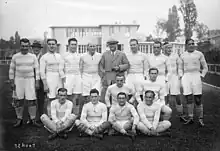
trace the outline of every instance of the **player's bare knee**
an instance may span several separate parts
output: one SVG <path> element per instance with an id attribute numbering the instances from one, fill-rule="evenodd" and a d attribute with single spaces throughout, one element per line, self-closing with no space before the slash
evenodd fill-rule
<path id="1" fill-rule="evenodd" d="M 202 98 L 201 100 L 202 95 L 196 95 L 194 96 L 195 102 L 195 103 L 198 107 L 199 106 L 202 104 Z"/>
<path id="2" fill-rule="evenodd" d="M 36 106 L 36 100 L 28 100 L 28 106 Z"/>
<path id="3" fill-rule="evenodd" d="M 110 128 L 111 127 L 111 123 L 107 121 L 102 123 L 104 129 L 105 128 Z"/>
<path id="4" fill-rule="evenodd" d="M 191 94 L 189 95 L 187 95 L 186 98 L 187 104 L 191 104 L 194 103 L 193 100 L 193 95 Z"/>

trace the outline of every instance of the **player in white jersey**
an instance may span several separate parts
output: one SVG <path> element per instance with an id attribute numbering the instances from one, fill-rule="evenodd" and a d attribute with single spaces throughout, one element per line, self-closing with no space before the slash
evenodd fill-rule
<path id="1" fill-rule="evenodd" d="M 186 51 L 180 56 L 183 69 L 182 83 L 183 89 L 183 93 L 186 98 L 187 102 L 187 106 L 189 119 L 188 120 L 185 124 L 192 124 L 193 122 L 193 114 L 194 108 L 193 95 L 194 97 L 196 109 L 196 112 L 199 119 L 199 124 L 200 126 L 204 126 L 203 117 L 203 113 L 202 94 L 202 80 L 205 76 L 208 70 L 207 64 L 204 56 L 202 52 L 196 50 L 193 39 L 187 39 L 185 43 L 186 47 Z"/>
<path id="2" fill-rule="evenodd" d="M 84 98 L 80 101 L 79 114 L 81 111 L 85 100 L 87 100 L 89 95 L 90 95 L 90 90 L 94 88 L 98 90 L 100 93 L 101 85 L 101 79 L 98 73 L 98 65 L 101 59 L 101 54 L 97 52 L 97 47 L 93 42 L 89 42 L 87 47 L 88 51 L 87 53 L 81 56 L 80 61 L 80 70 L 82 78 L 82 95 Z"/>
<path id="3" fill-rule="evenodd" d="M 99 91 L 96 89 L 92 89 L 90 92 L 90 102 L 85 104 L 83 107 L 82 113 L 80 119 L 81 120 L 76 120 L 75 124 L 81 133 L 80 135 L 82 136 L 82 133 L 85 133 L 91 136 L 95 136 L 101 139 L 103 138 L 103 132 L 110 128 L 111 124 L 107 121 L 107 108 L 105 104 L 101 102 L 99 102 Z"/>
<path id="4" fill-rule="evenodd" d="M 161 107 L 162 119 L 165 120 L 169 120 L 172 114 L 172 111 L 170 107 L 166 105 L 165 104 L 165 98 L 164 94 L 165 88 L 164 89 L 165 85 L 164 84 L 157 80 L 158 72 L 159 72 L 157 68 L 150 68 L 149 71 L 149 79 L 142 82 L 140 85 L 136 86 L 137 87 L 136 98 L 138 102 L 142 102 L 143 99 L 144 100 L 145 91 L 150 90 L 154 91 L 155 95 L 155 97 L 154 102 L 158 103 L 162 108 Z M 142 95 L 142 101 L 141 99 L 141 94 Z"/>
<path id="5" fill-rule="evenodd" d="M 65 82 L 64 86 L 67 90 L 68 99 L 72 101 L 75 106 L 77 98 L 79 101 L 79 97 L 82 92 L 82 82 L 79 68 L 80 56 L 81 55 L 77 54 L 77 39 L 75 38 L 70 38 L 68 41 L 68 52 L 64 54 L 63 61 L 64 59 L 64 68 L 65 78 Z"/>
<path id="6" fill-rule="evenodd" d="M 153 67 L 158 69 L 159 70 L 157 80 L 158 81 L 165 86 L 165 82 L 167 81 L 166 79 L 167 63 L 167 56 L 166 56 L 163 54 L 161 52 L 162 43 L 159 41 L 155 41 L 153 45 L 154 49 L 153 50 L 153 54 L 148 56 L 149 68 L 153 68 Z M 164 95 L 167 96 L 167 94 L 166 89 Z"/>
<path id="7" fill-rule="evenodd" d="M 182 71 L 180 65 L 181 65 L 179 55 L 174 53 L 172 53 L 172 44 L 170 44 L 167 42 L 165 42 L 163 48 L 164 48 L 164 52 L 167 57 L 167 75 L 166 73 L 167 79 L 166 85 L 167 95 L 167 100 L 165 100 L 167 104 L 171 105 L 172 104 L 176 104 L 176 108 L 179 115 L 180 121 L 186 122 L 186 120 L 183 114 L 183 107 L 180 98 L 180 76 Z"/>
<path id="8" fill-rule="evenodd" d="M 133 141 L 135 134 L 136 136 L 136 128 L 139 121 L 139 116 L 134 106 L 127 102 L 127 94 L 124 92 L 120 92 L 119 90 L 119 92 L 117 95 L 117 104 L 111 107 L 109 115 L 109 121 L 112 125 L 112 128 L 118 132 L 119 132 L 125 135 L 131 136 Z"/>
<path id="9" fill-rule="evenodd" d="M 130 87 L 135 91 L 135 83 L 140 83 L 146 79 L 147 74 L 149 66 L 146 54 L 143 53 L 138 50 L 138 40 L 136 39 L 131 39 L 129 43 L 130 43 L 130 48 L 132 50 L 128 53 L 126 55 L 130 64 L 130 67 L 127 72 L 126 83 Z"/>
<path id="10" fill-rule="evenodd" d="M 13 55 L 9 69 L 9 78 L 11 82 L 12 89 L 16 92 L 17 98 L 17 99 L 14 103 L 16 113 L 17 117 L 17 121 L 14 126 L 15 127 L 20 127 L 22 124 L 23 117 L 24 103 L 24 99 L 28 100 L 28 110 L 31 120 L 33 124 L 34 125 L 38 127 L 40 126 L 36 121 L 36 113 L 37 109 L 36 104 L 37 106 L 36 99 L 36 89 L 39 89 L 39 81 L 40 77 L 39 72 L 39 66 L 38 61 L 35 55 L 30 53 L 29 52 L 30 47 L 30 43 L 28 39 L 24 38 L 20 40 L 20 52 L 19 52 L 14 55 Z"/>
<path id="11" fill-rule="evenodd" d="M 49 99 L 47 103 L 45 103 L 45 106 L 47 106 L 47 113 L 49 117 L 51 116 L 50 113 L 50 102 L 56 98 L 57 90 L 63 86 L 65 76 L 63 70 L 63 60 L 60 54 L 56 53 L 57 45 L 57 40 L 55 39 L 48 39 L 47 41 L 48 49 L 49 51 L 41 57 L 40 62 L 40 75 L 44 85 L 44 91 L 47 92 L 47 96 Z"/>
<path id="12" fill-rule="evenodd" d="M 137 126 L 138 129 L 143 133 L 147 135 L 153 135 L 160 136 L 166 134 L 171 134 L 169 133 L 162 133 L 165 131 L 169 128 L 170 128 L 171 124 L 168 120 L 159 121 L 160 117 L 161 107 L 162 106 L 158 104 L 153 102 L 155 95 L 154 91 L 150 90 L 146 90 L 145 93 L 144 101 L 138 104 L 137 110 L 140 117 L 140 121 Z"/>
<path id="13" fill-rule="evenodd" d="M 127 85 L 124 82 L 125 78 L 123 74 L 124 73 L 118 73 L 116 76 L 116 83 L 109 86 L 107 89 L 105 97 L 105 102 L 109 110 L 111 106 L 116 105 L 118 104 L 117 100 L 117 96 L 119 92 L 123 92 L 127 94 L 129 98 L 128 98 L 129 100 L 128 101 L 129 103 L 133 103 L 135 100 L 135 91 Z"/>
<path id="14" fill-rule="evenodd" d="M 67 89 L 63 88 L 59 88 L 58 91 L 58 98 L 52 101 L 51 104 L 51 114 L 52 120 L 45 114 L 44 113 L 41 117 L 41 120 L 44 125 L 45 128 L 52 133 L 48 138 L 50 140 L 56 138 L 57 136 L 61 137 L 65 139 L 68 137 L 67 133 L 71 130 L 72 126 L 74 123 L 77 117 L 77 116 L 71 113 L 72 112 L 73 104 L 72 102 L 66 99 L 67 97 Z"/>

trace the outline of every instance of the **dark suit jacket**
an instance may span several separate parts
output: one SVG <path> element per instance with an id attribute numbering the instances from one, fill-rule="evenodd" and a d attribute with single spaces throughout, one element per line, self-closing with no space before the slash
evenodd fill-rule
<path id="1" fill-rule="evenodd" d="M 117 49 L 113 57 L 111 51 L 107 51 L 103 53 L 102 57 L 99 63 L 99 74 L 102 79 L 102 84 L 104 80 L 105 81 L 104 83 L 106 83 L 107 81 L 108 85 L 110 85 L 112 80 L 113 82 L 117 73 L 118 72 L 112 71 L 113 66 L 114 67 L 117 66 L 121 67 L 119 72 L 125 73 L 124 72 L 129 69 L 130 65 L 128 60 L 125 54 L 125 53 L 122 52 L 118 50 Z"/>

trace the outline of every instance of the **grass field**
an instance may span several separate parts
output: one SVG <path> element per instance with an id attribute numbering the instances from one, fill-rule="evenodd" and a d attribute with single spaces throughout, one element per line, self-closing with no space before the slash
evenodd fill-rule
<path id="1" fill-rule="evenodd" d="M 126 137 L 120 136 L 106 136 L 103 140 L 99 140 L 95 138 L 83 137 L 84 138 L 78 137 L 78 132 L 74 129 L 69 135 L 68 140 L 57 139 L 49 142 L 47 140 L 48 133 L 43 127 L 39 129 L 26 125 L 21 128 L 17 129 L 12 128 L 13 123 L 15 119 L 15 113 L 9 102 L 11 98 L 9 88 L 6 84 L 1 93 L 0 103 L 1 111 L 1 122 L 2 124 L 0 128 L 2 136 L 0 143 L 0 147 L 4 145 L 5 150 L 12 151 L 78 151 L 133 151 L 200 151 L 220 151 L 220 101 L 220 91 L 209 87 L 204 85 L 204 117 L 204 121 L 207 127 L 201 128 L 196 124 L 189 126 L 184 126 L 175 116 L 175 111 L 172 120 L 172 128 L 171 132 L 172 136 L 171 138 L 163 137 L 154 137 L 138 136 L 133 144 L 131 139 Z M 23 146 L 25 145 L 30 145 L 29 147 Z"/>

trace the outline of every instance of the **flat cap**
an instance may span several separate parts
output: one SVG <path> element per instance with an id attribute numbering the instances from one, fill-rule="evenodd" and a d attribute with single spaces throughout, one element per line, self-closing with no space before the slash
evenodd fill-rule
<path id="1" fill-rule="evenodd" d="M 114 44 L 118 44 L 120 42 L 112 38 L 108 40 L 107 43 L 109 45 Z"/>

